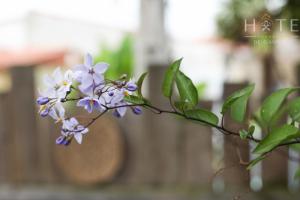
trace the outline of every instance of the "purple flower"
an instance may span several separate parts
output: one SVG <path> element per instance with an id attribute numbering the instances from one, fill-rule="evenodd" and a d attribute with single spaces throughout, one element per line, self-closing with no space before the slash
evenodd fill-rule
<path id="1" fill-rule="evenodd" d="M 40 105 L 44 105 L 46 104 L 51 100 L 47 97 L 38 97 L 37 100 L 37 104 Z"/>
<path id="2" fill-rule="evenodd" d="M 74 137 L 76 141 L 80 144 L 82 143 L 82 141 L 83 135 L 87 133 L 88 132 L 88 128 L 83 127 L 85 126 L 80 125 L 78 121 L 74 118 L 70 118 L 72 119 L 66 120 L 63 123 L 62 131 L 62 135 L 66 137 Z"/>
<path id="3" fill-rule="evenodd" d="M 47 75 L 44 78 L 44 82 L 47 87 L 46 91 L 42 93 L 42 97 L 43 96 L 51 98 L 56 98 L 60 99 L 65 97 L 68 92 L 70 91 L 74 75 L 71 70 L 66 71 L 65 74 L 62 74 L 61 70 L 59 67 L 55 69 L 55 70 L 51 76 Z"/>
<path id="4" fill-rule="evenodd" d="M 63 122 L 65 119 L 65 110 L 61 102 L 57 102 L 51 109 L 49 112 L 49 116 L 51 116 L 55 121 L 55 123 Z"/>
<path id="5" fill-rule="evenodd" d="M 140 107 L 136 106 L 137 107 L 133 107 L 132 110 L 134 114 L 138 115 L 142 114 L 142 109 Z"/>
<path id="6" fill-rule="evenodd" d="M 44 110 L 40 111 L 40 115 L 43 117 L 44 117 L 48 116 L 50 109 L 49 108 L 45 108 L 47 109 L 42 109 Z"/>
<path id="7" fill-rule="evenodd" d="M 125 95 L 126 91 L 123 89 L 119 90 L 117 90 L 115 91 L 113 96 L 110 97 L 110 100 L 108 105 L 106 106 L 113 108 L 115 107 L 116 108 L 113 113 L 114 116 L 119 117 L 123 117 L 125 114 L 127 109 L 126 105 L 128 105 L 124 100 Z"/>
<path id="8" fill-rule="evenodd" d="M 97 98 L 89 97 L 90 96 L 86 97 L 85 97 L 77 102 L 77 106 L 81 107 L 85 107 L 83 108 L 85 109 L 90 113 L 95 109 L 100 111 L 104 110 L 103 109 L 100 102 Z"/>
<path id="9" fill-rule="evenodd" d="M 108 94 L 111 98 L 114 94 L 114 92 L 113 91 L 109 91 Z"/>
<path id="10" fill-rule="evenodd" d="M 115 108 L 117 109 L 113 112 L 116 112 L 115 116 L 119 117 L 123 117 L 126 113 L 127 109 L 126 105 L 128 104 L 125 103 L 121 104 L 120 102 L 119 106 L 121 107 Z"/>
<path id="11" fill-rule="evenodd" d="M 85 93 L 92 90 L 97 86 L 103 84 L 104 80 L 104 76 L 103 75 L 107 69 L 109 65 L 106 63 L 101 62 L 94 65 L 93 64 L 93 59 L 91 55 L 87 54 L 85 58 L 84 64 L 76 66 L 75 68 L 77 79 L 81 84 L 78 88 L 84 93 Z"/>
<path id="12" fill-rule="evenodd" d="M 59 136 L 56 140 L 56 144 L 61 145 L 65 145 L 66 146 L 70 144 L 72 139 L 72 137 L 68 137 L 61 135 L 63 136 Z"/>
<path id="13" fill-rule="evenodd" d="M 40 116 L 44 117 L 48 116 L 49 112 L 50 114 L 51 108 L 48 104 L 43 104 L 45 105 L 41 105 L 38 112 L 40 115 Z"/>
<path id="14" fill-rule="evenodd" d="M 130 81 L 126 84 L 126 89 L 129 91 L 133 92 L 137 90 L 138 87 L 137 86 L 134 82 Z"/>

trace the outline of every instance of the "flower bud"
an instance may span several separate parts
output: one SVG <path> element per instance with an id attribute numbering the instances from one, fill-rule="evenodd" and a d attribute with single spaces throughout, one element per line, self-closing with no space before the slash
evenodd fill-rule
<path id="1" fill-rule="evenodd" d="M 38 97 L 37 100 L 37 104 L 42 105 L 48 104 L 47 103 L 51 100 L 47 97 Z"/>
<path id="2" fill-rule="evenodd" d="M 60 145 L 63 144 L 64 144 L 66 138 L 64 137 L 66 136 L 59 136 L 56 140 L 56 144 Z"/>
<path id="3" fill-rule="evenodd" d="M 46 109 L 42 109 L 40 113 L 40 116 L 45 117 L 49 114 L 50 109 L 48 108 L 44 108 Z"/>
<path id="4" fill-rule="evenodd" d="M 133 107 L 132 110 L 134 114 L 138 115 L 142 114 L 142 109 L 139 107 Z"/>
<path id="5" fill-rule="evenodd" d="M 65 145 L 66 146 L 70 144 L 72 139 L 72 137 L 68 136 L 59 136 L 56 140 L 56 144 L 61 145 Z"/>
<path id="6" fill-rule="evenodd" d="M 108 94 L 111 98 L 114 94 L 114 92 L 113 91 L 109 91 Z"/>
<path id="7" fill-rule="evenodd" d="M 64 140 L 63 145 L 67 146 L 71 143 L 72 139 L 72 137 L 68 137 Z"/>
<path id="8" fill-rule="evenodd" d="M 127 89 L 128 90 L 132 92 L 136 91 L 137 89 L 137 85 L 134 83 L 128 83 L 126 87 Z"/>

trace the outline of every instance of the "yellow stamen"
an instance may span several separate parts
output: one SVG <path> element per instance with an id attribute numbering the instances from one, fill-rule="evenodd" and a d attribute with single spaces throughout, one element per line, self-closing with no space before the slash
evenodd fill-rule
<path id="1" fill-rule="evenodd" d="M 94 105 L 94 101 L 92 100 L 89 101 L 91 107 L 92 106 Z"/>
<path id="2" fill-rule="evenodd" d="M 124 95 L 127 96 L 129 96 L 129 93 L 126 91 L 124 91 Z"/>
<path id="3" fill-rule="evenodd" d="M 68 82 L 64 80 L 62 83 L 63 86 L 67 86 L 68 84 Z"/>
<path id="4" fill-rule="evenodd" d="M 39 109 L 39 112 L 41 112 L 45 110 L 47 106 L 45 105 L 41 105 Z"/>

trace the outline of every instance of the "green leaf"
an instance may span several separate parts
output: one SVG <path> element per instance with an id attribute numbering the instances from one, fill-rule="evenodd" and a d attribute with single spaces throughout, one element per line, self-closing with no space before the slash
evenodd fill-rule
<path id="1" fill-rule="evenodd" d="M 142 97 L 131 95 L 127 96 L 125 96 L 124 99 L 125 101 L 133 104 L 144 104 L 145 102 L 145 101 Z"/>
<path id="2" fill-rule="evenodd" d="M 288 108 L 288 113 L 294 122 L 295 121 L 300 122 L 300 97 L 294 99 L 289 103 Z"/>
<path id="3" fill-rule="evenodd" d="M 213 113 L 207 110 L 198 108 L 198 109 L 189 110 L 185 111 L 185 114 L 186 116 L 195 120 L 199 120 L 213 125 L 217 125 L 218 123 L 218 117 Z"/>
<path id="4" fill-rule="evenodd" d="M 143 73 L 140 77 L 137 82 L 138 89 L 137 92 L 138 96 L 142 97 L 143 96 L 142 93 L 142 87 L 144 80 L 147 75 L 147 72 Z"/>
<path id="5" fill-rule="evenodd" d="M 273 93 L 265 99 L 265 100 L 262 105 L 260 110 L 262 119 L 265 122 L 263 123 L 269 124 L 272 119 L 277 112 L 280 108 L 282 104 L 286 98 L 291 92 L 295 91 L 295 88 L 284 88 L 286 89 L 281 89 Z"/>
<path id="6" fill-rule="evenodd" d="M 194 107 L 189 104 L 185 102 L 180 101 L 176 101 L 175 103 L 174 101 L 174 105 L 178 110 L 183 111 L 193 109 L 193 108 Z"/>
<path id="7" fill-rule="evenodd" d="M 180 71 L 178 71 L 178 73 L 176 75 L 176 83 L 180 96 L 182 102 L 185 102 L 191 105 L 192 106 L 194 106 L 198 104 L 198 93 L 196 88 L 190 78 L 188 78 L 185 74 Z"/>
<path id="8" fill-rule="evenodd" d="M 248 135 L 249 135 L 248 131 L 244 130 L 240 130 L 239 132 L 240 138 L 244 140 L 245 138 L 246 140 Z"/>
<path id="9" fill-rule="evenodd" d="M 254 153 L 261 154 L 268 152 L 272 150 L 277 147 L 280 143 L 296 138 L 300 136 L 299 131 L 297 128 L 291 125 L 288 125 L 286 124 L 270 132 L 257 146 L 254 151 Z"/>
<path id="10" fill-rule="evenodd" d="M 245 117 L 247 106 L 248 100 L 255 87 L 254 84 L 252 84 L 248 86 L 247 87 L 235 92 L 226 99 L 223 105 L 221 113 L 224 115 L 227 110 L 230 109 L 231 109 L 231 116 L 235 121 L 239 122 L 243 122 Z"/>
<path id="11" fill-rule="evenodd" d="M 251 125 L 248 130 L 249 131 L 247 131 L 243 129 L 239 131 L 240 137 L 242 139 L 247 139 L 248 136 L 252 136 L 255 130 L 255 126 L 253 125 Z"/>
<path id="12" fill-rule="evenodd" d="M 231 108 L 231 116 L 235 121 L 239 122 L 243 122 L 244 120 L 247 108 L 247 104 L 249 96 L 247 95 L 245 95 L 239 98 L 235 101 L 232 103 Z"/>
<path id="13" fill-rule="evenodd" d="M 179 69 L 182 59 L 182 58 L 178 60 L 177 60 L 170 65 L 165 74 L 164 81 L 163 79 L 162 91 L 164 96 L 168 98 L 170 98 L 172 96 L 173 88 L 173 84 L 175 80 L 176 75 Z"/>
<path id="14" fill-rule="evenodd" d="M 253 167 L 258 163 L 263 160 L 266 156 L 265 155 L 261 155 L 259 156 L 250 162 L 251 163 L 247 166 L 247 170 L 249 170 Z"/>

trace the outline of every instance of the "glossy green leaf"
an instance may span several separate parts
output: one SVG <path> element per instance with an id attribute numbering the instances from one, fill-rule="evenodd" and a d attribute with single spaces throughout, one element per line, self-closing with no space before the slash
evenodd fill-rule
<path id="1" fill-rule="evenodd" d="M 265 99 L 265 100 L 262 105 L 260 110 L 261 114 L 261 117 L 264 123 L 269 124 L 272 119 L 277 112 L 280 108 L 286 98 L 291 92 L 295 91 L 295 88 L 284 88 L 286 89 L 281 89 L 273 93 Z"/>
<path id="2" fill-rule="evenodd" d="M 231 116 L 235 121 L 239 122 L 243 122 L 245 117 L 247 108 L 247 104 L 249 97 L 249 95 L 245 95 L 239 98 L 238 98 L 232 103 L 230 112 Z"/>
<path id="3" fill-rule="evenodd" d="M 138 96 L 142 97 L 143 96 L 142 93 L 142 87 L 144 80 L 147 75 L 147 72 L 146 72 L 142 74 L 139 78 L 137 82 L 138 89 L 137 92 Z"/>
<path id="4" fill-rule="evenodd" d="M 165 74 L 164 81 L 163 79 L 162 91 L 164 96 L 170 98 L 172 96 L 173 88 L 173 84 L 175 80 L 176 75 L 179 69 L 182 59 L 182 58 L 178 60 L 177 60 L 170 65 Z"/>
<path id="5" fill-rule="evenodd" d="M 194 107 L 189 104 L 185 102 L 177 101 L 174 103 L 174 105 L 178 110 L 183 111 L 193 109 L 193 108 Z"/>
<path id="6" fill-rule="evenodd" d="M 125 96 L 124 99 L 125 101 L 133 104 L 144 104 L 145 102 L 145 101 L 142 97 L 131 95 L 127 96 Z"/>
<path id="7" fill-rule="evenodd" d="M 248 99 L 254 89 L 254 84 L 252 84 L 242 89 L 235 92 L 226 99 L 222 107 L 222 109 L 221 113 L 224 114 L 225 114 L 226 111 L 231 108 L 231 115 L 233 118 L 235 120 L 240 122 L 244 120 L 244 118 L 246 111 Z"/>
<path id="8" fill-rule="evenodd" d="M 294 122 L 295 121 L 300 122 L 300 97 L 294 99 L 289 103 L 288 108 L 288 113 Z"/>
<path id="9" fill-rule="evenodd" d="M 176 75 L 176 83 L 180 96 L 182 102 L 185 102 L 191 105 L 192 106 L 194 106 L 198 104 L 198 93 L 196 88 L 190 78 L 188 78 L 185 74 L 180 71 L 178 71 L 178 73 Z"/>
<path id="10" fill-rule="evenodd" d="M 272 150 L 278 146 L 281 143 L 291 139 L 296 138 L 300 136 L 299 131 L 297 128 L 291 125 L 288 125 L 286 124 L 272 131 L 258 144 L 254 151 L 254 153 L 261 154 L 268 152 Z"/>
<path id="11" fill-rule="evenodd" d="M 199 109 L 196 109 L 185 111 L 185 115 L 190 118 L 194 120 L 200 120 L 200 121 L 208 123 L 213 125 L 217 125 L 218 123 L 218 117 L 213 113 L 207 110 L 198 108 Z"/>
<path id="12" fill-rule="evenodd" d="M 253 125 L 251 125 L 248 130 L 245 130 L 243 129 L 239 131 L 240 137 L 242 139 L 247 139 L 248 136 L 252 136 L 255 130 L 255 126 Z"/>
<path id="13" fill-rule="evenodd" d="M 247 166 L 247 170 L 249 170 L 261 161 L 265 158 L 265 155 L 261 155 L 259 156 L 250 162 L 251 163 Z"/>

